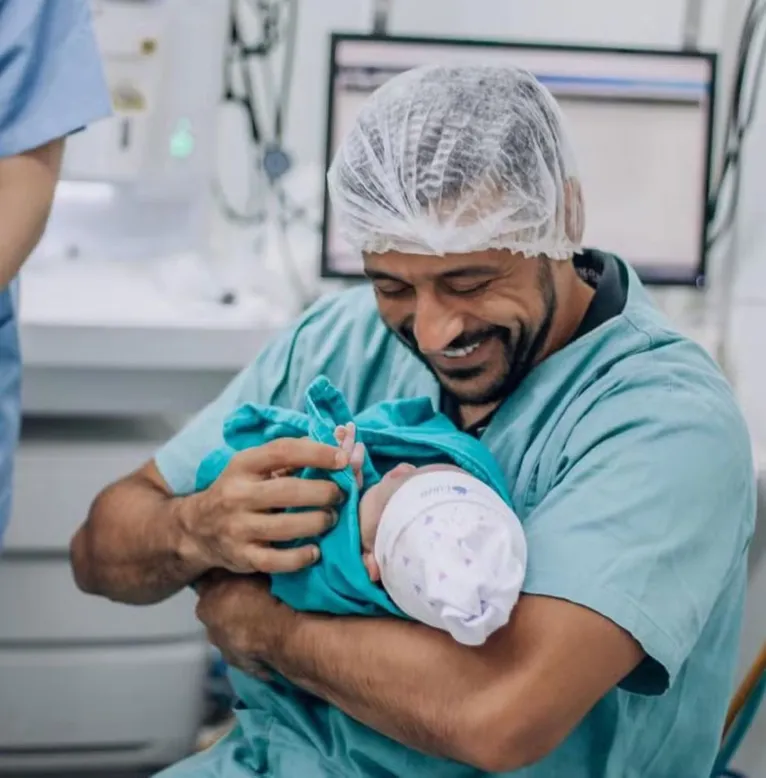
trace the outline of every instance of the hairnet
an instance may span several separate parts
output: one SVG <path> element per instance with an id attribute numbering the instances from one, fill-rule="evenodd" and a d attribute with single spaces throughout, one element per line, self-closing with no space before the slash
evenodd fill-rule
<path id="1" fill-rule="evenodd" d="M 468 253 L 488 249 L 509 249 L 530 256 L 543 255 L 560 260 L 579 252 L 583 228 L 582 199 L 573 156 L 560 111 L 551 94 L 529 72 L 509 66 L 426 66 L 393 77 L 369 97 L 336 154 L 328 174 L 328 186 L 339 231 L 351 246 L 363 252 L 382 253 L 391 250 L 422 254 Z"/>

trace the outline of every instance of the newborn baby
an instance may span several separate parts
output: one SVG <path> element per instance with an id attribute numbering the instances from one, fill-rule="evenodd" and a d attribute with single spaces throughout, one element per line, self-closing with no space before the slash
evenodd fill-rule
<path id="1" fill-rule="evenodd" d="M 395 604 L 411 618 L 450 633 L 458 642 L 468 645 L 481 645 L 492 632 L 506 624 L 518 599 L 526 570 L 526 542 L 520 522 L 513 510 L 487 485 L 458 467 L 438 464 L 418 467 L 402 462 L 363 493 L 358 508 L 363 561 L 371 580 L 381 584 Z M 356 441 L 354 423 L 335 428 L 335 439 L 348 454 L 361 492 L 365 448 Z"/>
<path id="2" fill-rule="evenodd" d="M 315 542 L 322 553 L 317 563 L 293 572 L 272 575 L 271 594 L 296 610 L 354 616 L 405 616 L 446 631 L 463 644 L 478 645 L 506 622 L 518 598 L 525 572 L 526 546 L 522 529 L 510 506 L 505 476 L 485 445 L 461 431 L 436 409 L 428 396 L 378 402 L 354 414 L 340 390 L 324 376 L 317 376 L 305 390 L 305 411 L 268 404 L 243 403 L 223 421 L 223 445 L 203 455 L 196 472 L 195 492 L 211 487 L 238 452 L 287 437 L 341 445 L 349 452 L 350 466 L 330 473 L 306 467 L 299 477 L 331 479 L 351 498 L 339 507 L 338 524 L 321 536 L 293 541 L 287 545 Z"/>

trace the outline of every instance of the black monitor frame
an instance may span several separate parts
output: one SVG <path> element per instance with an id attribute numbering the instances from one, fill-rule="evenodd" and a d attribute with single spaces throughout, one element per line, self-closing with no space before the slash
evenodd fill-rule
<path id="1" fill-rule="evenodd" d="M 547 51 L 561 51 L 593 53 L 627 54 L 702 59 L 710 62 L 711 80 L 709 99 L 709 108 L 705 144 L 705 197 L 700 206 L 702 210 L 702 231 L 698 263 L 691 277 L 672 277 L 641 271 L 639 275 L 644 283 L 653 286 L 684 286 L 702 289 L 706 286 L 708 269 L 709 203 L 712 169 L 712 146 L 718 72 L 718 54 L 708 51 L 682 50 L 671 48 L 651 48 L 542 43 L 508 40 L 465 39 L 453 37 L 430 37 L 333 32 L 330 37 L 330 44 L 324 165 L 325 174 L 332 162 L 333 150 L 332 146 L 335 117 L 334 90 L 338 70 L 336 56 L 337 46 L 344 41 L 372 41 L 414 44 L 424 46 L 461 46 L 479 48 L 508 48 Z M 363 280 L 365 275 L 341 272 L 332 268 L 329 262 L 328 251 L 330 199 L 325 175 L 323 188 L 323 208 L 321 238 L 321 277 L 326 279 Z"/>

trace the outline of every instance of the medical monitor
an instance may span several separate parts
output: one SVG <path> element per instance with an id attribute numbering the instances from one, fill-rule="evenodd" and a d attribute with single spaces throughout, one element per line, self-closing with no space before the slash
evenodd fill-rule
<path id="1" fill-rule="evenodd" d="M 337 34 L 332 35 L 325 165 L 329 166 L 339 143 L 352 126 L 361 104 L 378 86 L 397 73 L 423 64 L 510 63 L 529 70 L 554 94 L 570 129 L 585 200 L 585 245 L 615 253 L 631 264 L 646 284 L 705 285 L 707 210 L 715 88 L 716 55 L 710 53 L 398 37 Z M 362 276 L 362 259 L 339 236 L 325 185 L 322 249 L 322 276 L 356 279 Z"/>

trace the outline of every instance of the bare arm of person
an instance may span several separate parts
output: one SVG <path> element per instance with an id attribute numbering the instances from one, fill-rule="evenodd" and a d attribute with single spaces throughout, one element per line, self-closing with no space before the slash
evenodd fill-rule
<path id="1" fill-rule="evenodd" d="M 645 656 L 641 647 L 627 632 L 596 612 L 563 600 L 537 596 L 522 596 L 508 626 L 494 634 L 484 646 L 473 648 L 460 645 L 445 633 L 405 620 L 340 617 L 295 612 L 269 595 L 267 581 L 217 575 L 201 585 L 197 614 L 206 626 L 210 640 L 222 649 L 228 661 L 255 675 L 264 664 L 372 728 L 408 746 L 433 755 L 458 760 L 489 772 L 511 771 L 539 760 L 555 748 L 608 691 L 635 669 Z"/>
<path id="2" fill-rule="evenodd" d="M 0 289 L 5 288 L 17 273 L 37 244 L 45 229 L 60 171 L 65 141 L 61 138 L 49 142 L 37 148 L 8 157 L 0 158 Z"/>
<path id="3" fill-rule="evenodd" d="M 272 473 L 312 466 L 329 470 L 345 466 L 347 459 L 338 448 L 303 439 L 284 439 L 237 453 L 215 483 L 208 490 L 185 496 L 174 496 L 153 462 L 103 490 L 92 505 L 88 516 L 71 541 L 71 561 L 76 583 L 83 591 L 130 604 L 150 604 L 163 600 L 191 584 L 208 570 L 221 568 L 235 573 L 284 572 L 300 569 L 317 560 L 317 548 L 312 545 L 286 549 L 271 548 L 273 542 L 312 537 L 326 531 L 337 518 L 333 507 L 342 497 L 339 487 L 329 481 L 303 479 L 287 475 L 272 479 Z M 286 513 L 286 508 L 310 508 L 311 510 Z"/>

